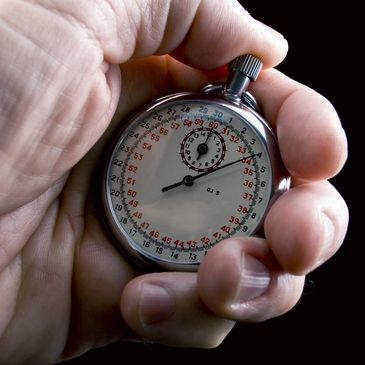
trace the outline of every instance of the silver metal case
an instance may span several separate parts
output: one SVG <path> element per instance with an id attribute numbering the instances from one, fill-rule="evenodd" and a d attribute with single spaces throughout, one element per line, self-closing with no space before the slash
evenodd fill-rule
<path id="1" fill-rule="evenodd" d="M 275 134 L 269 125 L 253 107 L 255 106 L 254 99 L 248 93 L 243 99 L 232 98 L 230 94 L 225 92 L 221 85 L 211 85 L 204 89 L 204 92 L 198 93 L 180 93 L 164 97 L 157 100 L 142 109 L 130 119 L 125 128 L 117 137 L 112 149 L 109 153 L 108 161 L 103 172 L 101 198 L 105 223 L 108 230 L 112 235 L 114 244 L 122 253 L 126 253 L 130 258 L 138 264 L 151 270 L 196 271 L 199 264 L 184 264 L 172 262 L 161 261 L 141 251 L 138 246 L 128 234 L 124 230 L 115 214 L 110 198 L 110 189 L 108 183 L 108 179 L 111 165 L 110 160 L 116 149 L 119 145 L 118 141 L 123 140 L 133 128 L 136 124 L 140 123 L 145 115 L 164 106 L 171 106 L 186 103 L 190 101 L 194 102 L 199 101 L 226 108 L 240 117 L 242 120 L 251 125 L 265 146 L 270 157 L 272 176 L 272 180 L 269 204 L 266 209 L 266 212 L 277 198 L 284 192 L 288 190 L 290 185 L 290 179 L 287 172 L 282 164 Z M 255 233 L 257 235 L 263 235 L 263 217 L 257 227 Z M 253 103 L 247 104 L 247 98 L 251 99 Z"/>

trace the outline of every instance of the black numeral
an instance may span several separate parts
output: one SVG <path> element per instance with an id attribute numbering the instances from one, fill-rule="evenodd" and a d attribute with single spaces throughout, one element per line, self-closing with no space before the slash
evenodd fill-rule
<path id="1" fill-rule="evenodd" d="M 156 120 L 161 121 L 163 119 L 163 115 L 159 114 L 156 112 L 155 112 L 152 117 L 155 121 Z"/>
<path id="2" fill-rule="evenodd" d="M 115 206 L 115 210 L 120 211 L 122 211 L 123 207 L 121 204 L 116 204 Z M 122 223 L 124 223 L 123 221 Z"/>
<path id="3" fill-rule="evenodd" d="M 116 158 L 113 160 L 113 165 L 115 165 L 121 167 L 123 165 L 123 161 Z"/>
<path id="4" fill-rule="evenodd" d="M 199 108 L 199 112 L 203 114 L 207 114 L 208 112 L 208 108 L 204 106 L 200 106 Z"/>
<path id="5" fill-rule="evenodd" d="M 170 115 L 175 115 L 176 114 L 176 110 L 171 108 L 168 108 L 167 114 Z"/>
<path id="6" fill-rule="evenodd" d="M 122 194 L 121 193 L 119 190 L 113 189 L 112 189 L 110 195 L 113 196 L 118 197 Z"/>

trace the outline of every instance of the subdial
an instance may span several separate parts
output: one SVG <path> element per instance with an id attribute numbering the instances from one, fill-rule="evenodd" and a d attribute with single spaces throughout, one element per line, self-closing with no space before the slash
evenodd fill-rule
<path id="1" fill-rule="evenodd" d="M 183 162 L 192 170 L 199 172 L 205 172 L 215 168 L 223 161 L 226 151 L 226 146 L 223 137 L 216 131 L 212 129 L 204 127 L 201 127 L 193 130 L 186 135 L 181 144 L 180 153 Z"/>

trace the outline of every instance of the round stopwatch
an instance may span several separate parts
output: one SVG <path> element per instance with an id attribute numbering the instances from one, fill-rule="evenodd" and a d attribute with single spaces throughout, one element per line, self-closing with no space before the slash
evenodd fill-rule
<path id="1" fill-rule="evenodd" d="M 289 188 L 290 180 L 281 162 L 274 133 L 258 112 L 255 100 L 247 91 L 249 83 L 257 78 L 262 66 L 261 60 L 251 55 L 244 55 L 234 60 L 230 65 L 230 76 L 225 84 L 208 85 L 199 93 L 180 93 L 164 97 L 152 103 L 130 119 L 116 140 L 108 157 L 103 177 L 102 198 L 106 225 L 113 236 L 113 241 L 120 250 L 128 254 L 134 261 L 161 269 L 190 271 L 196 269 L 210 248 L 228 237 L 259 234 L 267 209 L 277 196 Z"/>

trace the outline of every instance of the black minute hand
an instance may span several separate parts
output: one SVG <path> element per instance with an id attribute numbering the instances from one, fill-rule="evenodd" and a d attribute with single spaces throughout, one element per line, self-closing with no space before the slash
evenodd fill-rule
<path id="1" fill-rule="evenodd" d="M 235 164 L 252 158 L 256 156 L 261 156 L 261 153 L 255 153 L 257 154 L 250 155 L 226 164 L 219 166 L 216 168 L 203 173 L 199 174 L 195 176 L 188 175 L 184 176 L 182 180 L 178 182 L 165 187 L 161 189 L 163 193 L 164 192 L 168 191 L 182 185 L 191 186 L 192 186 L 195 180 L 208 175 L 217 171 Z"/>

